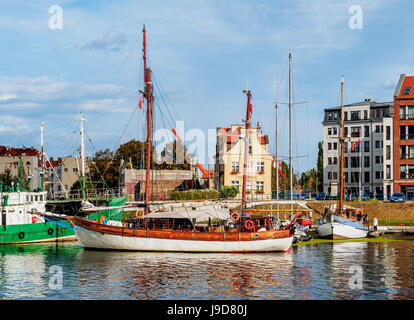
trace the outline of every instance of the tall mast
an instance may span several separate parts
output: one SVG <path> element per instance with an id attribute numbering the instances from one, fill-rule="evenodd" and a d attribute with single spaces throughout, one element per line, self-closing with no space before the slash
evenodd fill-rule
<path id="1" fill-rule="evenodd" d="M 246 185 L 247 179 L 246 175 L 247 171 L 247 167 L 248 147 L 249 147 L 248 140 L 248 136 L 250 125 L 250 116 L 252 111 L 251 106 L 251 91 L 246 89 L 242 91 L 247 95 L 247 109 L 246 113 L 245 130 L 245 134 L 244 155 L 243 176 L 242 197 L 242 210 L 246 210 Z"/>
<path id="2" fill-rule="evenodd" d="M 289 155 L 290 177 L 290 200 L 293 200 L 293 174 L 292 153 L 292 55 L 290 51 L 289 52 Z"/>
<path id="3" fill-rule="evenodd" d="M 146 38 L 146 30 L 144 25 L 142 30 L 143 34 L 143 52 L 144 70 L 144 74 L 145 90 L 144 95 L 147 101 L 147 128 L 146 151 L 146 178 L 145 193 L 145 197 L 146 213 L 148 213 L 149 196 L 150 178 L 150 166 L 151 144 L 151 118 L 152 112 L 151 107 L 152 95 L 151 74 L 151 70 L 147 66 Z"/>
<path id="4" fill-rule="evenodd" d="M 84 129 L 83 124 L 86 120 L 82 113 L 80 113 L 80 127 L 81 143 L 80 147 L 81 165 L 81 184 L 82 196 L 83 200 L 86 200 L 86 193 L 85 188 L 86 190 L 85 181 L 85 155 L 84 136 Z"/>
<path id="5" fill-rule="evenodd" d="M 276 200 L 279 200 L 279 174 L 278 170 L 279 166 L 278 155 L 278 104 L 276 101 L 275 105 L 276 113 L 275 121 L 276 125 L 276 129 L 275 134 L 276 134 L 275 145 L 275 153 L 276 171 Z"/>
<path id="6" fill-rule="evenodd" d="M 343 105 L 343 92 L 344 82 L 343 77 L 342 75 L 341 84 L 341 115 L 340 120 L 341 118 L 340 139 L 340 148 L 341 152 L 340 157 L 340 171 L 339 175 L 340 183 L 340 187 L 339 208 L 339 213 L 341 216 L 343 209 L 343 199 L 344 183 L 343 179 L 344 165 L 344 139 L 345 141 L 344 134 L 344 126 Z"/>
<path id="7" fill-rule="evenodd" d="M 41 177 L 41 191 L 44 191 L 44 171 L 45 173 L 44 166 L 44 150 L 43 135 L 45 122 L 41 122 L 40 127 L 41 153 L 41 173 L 40 171 Z"/>

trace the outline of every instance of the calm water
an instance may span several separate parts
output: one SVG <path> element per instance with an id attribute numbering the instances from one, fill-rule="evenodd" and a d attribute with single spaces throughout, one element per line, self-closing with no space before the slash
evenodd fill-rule
<path id="1" fill-rule="evenodd" d="M 83 250 L 77 243 L 10 246 L 0 246 L 0 299 L 414 299 L 414 240 L 406 241 L 375 243 L 330 243 L 293 247 L 290 253 L 260 254 L 199 254 L 110 252 Z M 349 282 L 353 274 L 349 273 L 350 267 L 359 267 L 362 272 L 362 289 L 351 289 Z M 57 277 L 53 265 L 62 270 L 62 286 L 51 290 L 49 283 L 59 286 L 59 282 L 54 282 Z"/>

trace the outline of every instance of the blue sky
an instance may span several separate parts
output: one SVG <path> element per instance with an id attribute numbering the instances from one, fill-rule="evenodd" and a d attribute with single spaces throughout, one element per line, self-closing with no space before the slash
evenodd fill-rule
<path id="1" fill-rule="evenodd" d="M 241 122 L 245 112 L 245 96 L 241 91 L 247 87 L 252 90 L 254 102 L 253 123 L 259 121 L 264 131 L 270 138 L 270 151 L 274 152 L 274 101 L 288 102 L 288 52 L 290 47 L 293 55 L 294 102 L 308 102 L 294 106 L 294 155 L 299 156 L 294 163 L 296 170 L 303 171 L 316 166 L 317 144 L 322 138 L 323 109 L 340 104 L 340 76 L 345 76 L 345 103 L 353 103 L 369 97 L 377 101 L 392 101 L 394 88 L 400 74 L 414 75 L 412 1 L 375 0 L 355 1 L 302 0 L 294 1 L 232 1 L 159 1 L 18 1 L 1 0 L 0 5 L 0 39 L 2 46 L 0 53 L 0 145 L 39 147 L 39 123 L 45 121 L 45 147 L 49 156 L 76 155 L 79 142 L 79 111 L 87 117 L 88 154 L 104 148 L 114 149 L 118 143 L 142 136 L 142 112 L 137 116 L 138 91 L 142 86 L 142 24 L 147 26 L 150 66 L 168 98 L 172 120 L 184 120 L 186 129 L 198 128 L 204 131 Z M 288 120 L 287 105 L 280 107 L 280 154 L 288 156 Z M 63 11 L 63 29 L 51 30 L 48 25 L 51 5 L 60 5 Z M 348 12 L 351 5 L 360 5 L 363 11 L 363 30 L 352 30 L 347 23 L 353 14 Z"/>

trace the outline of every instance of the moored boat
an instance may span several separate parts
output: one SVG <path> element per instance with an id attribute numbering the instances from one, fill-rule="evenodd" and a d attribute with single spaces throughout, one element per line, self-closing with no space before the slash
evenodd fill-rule
<path id="1" fill-rule="evenodd" d="M 324 214 L 322 218 L 318 219 L 318 223 L 317 232 L 320 237 L 332 239 L 343 239 L 364 238 L 368 236 L 369 227 L 362 209 L 352 208 L 345 209 L 343 204 L 344 192 L 344 150 L 345 146 L 344 125 L 343 98 L 343 90 L 344 82 L 342 77 L 341 84 L 341 114 L 340 118 L 341 122 L 340 131 L 340 165 L 339 180 L 340 184 L 339 193 L 339 207 L 334 206 L 330 207 L 326 206 Z"/>
<path id="2" fill-rule="evenodd" d="M 246 207 L 246 177 L 248 150 L 248 136 L 252 106 L 250 90 L 243 90 L 247 97 L 247 107 L 245 123 L 243 188 L 241 214 L 225 208 L 208 206 L 203 209 L 184 208 L 179 211 L 166 212 L 162 211 L 151 212 L 149 200 L 151 146 L 153 89 L 151 82 L 151 70 L 147 67 L 146 44 L 146 31 L 144 25 L 143 32 L 144 74 L 145 91 L 144 96 L 147 102 L 146 111 L 147 117 L 146 166 L 145 205 L 143 210 L 136 210 L 135 215 L 125 220 L 121 226 L 104 224 L 97 221 L 89 221 L 75 216 L 72 220 L 78 241 L 84 248 L 99 249 L 149 251 L 200 252 L 263 252 L 286 251 L 290 248 L 293 240 L 295 219 L 288 225 L 279 229 L 270 216 L 260 217 L 251 216 Z M 200 226 L 200 219 L 204 221 L 205 226 Z"/>

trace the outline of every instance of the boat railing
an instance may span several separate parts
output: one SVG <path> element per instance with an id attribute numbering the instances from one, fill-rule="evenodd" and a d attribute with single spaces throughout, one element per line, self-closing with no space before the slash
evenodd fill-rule
<path id="1" fill-rule="evenodd" d="M 88 199 L 104 199 L 114 197 L 121 197 L 125 195 L 124 189 L 120 188 L 99 188 L 97 189 L 89 189 L 85 190 L 85 197 Z M 83 195 L 82 190 L 71 190 L 69 194 L 64 191 L 50 193 L 47 197 L 51 200 L 65 199 L 66 200 L 75 200 L 82 199 Z"/>

